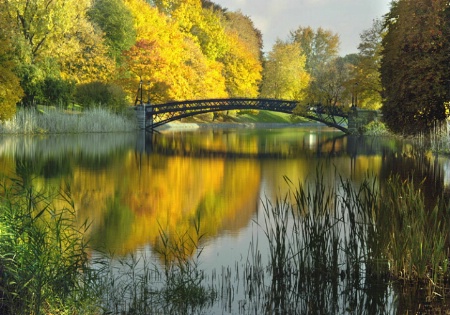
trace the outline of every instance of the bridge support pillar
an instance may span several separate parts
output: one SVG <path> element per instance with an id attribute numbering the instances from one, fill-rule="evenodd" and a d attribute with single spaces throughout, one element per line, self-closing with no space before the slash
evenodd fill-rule
<path id="1" fill-rule="evenodd" d="M 152 129 L 153 125 L 153 117 L 152 112 L 153 114 L 153 109 L 151 105 L 139 105 L 134 107 L 132 107 L 134 108 L 136 117 L 138 129 L 146 130 L 151 129 Z"/>
<path id="2" fill-rule="evenodd" d="M 149 104 L 148 104 L 144 106 L 145 110 L 145 129 L 148 130 L 152 130 L 153 128 L 153 107 Z"/>
<path id="3" fill-rule="evenodd" d="M 146 127 L 146 115 L 145 106 L 140 105 L 135 107 L 136 118 L 137 120 L 138 129 L 145 129 Z"/>

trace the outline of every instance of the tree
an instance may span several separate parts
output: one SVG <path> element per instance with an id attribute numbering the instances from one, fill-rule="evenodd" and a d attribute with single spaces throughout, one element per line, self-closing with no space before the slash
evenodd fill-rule
<path id="1" fill-rule="evenodd" d="M 307 92 L 307 97 L 306 101 L 311 104 L 318 103 L 325 103 L 329 105 L 341 104 L 343 100 L 344 87 L 347 82 L 337 81 L 343 79 L 347 80 L 347 72 L 348 68 L 343 61 L 338 59 L 339 41 L 339 36 L 329 31 L 322 28 L 314 30 L 310 27 L 300 27 L 292 32 L 290 41 L 301 49 L 305 56 L 305 68 L 311 77 Z"/>
<path id="2" fill-rule="evenodd" d="M 316 75 L 311 82 L 308 91 L 308 103 L 313 104 L 317 104 L 317 103 L 330 106 L 338 106 L 336 105 L 344 106 L 348 105 L 348 97 L 350 93 L 354 92 L 354 86 L 351 86 L 351 79 L 350 75 L 352 67 L 351 63 L 346 58 L 338 57 L 327 63 L 326 66 L 321 67 L 316 70 Z"/>
<path id="3" fill-rule="evenodd" d="M 229 97 L 257 97 L 259 93 L 259 87 L 262 77 L 262 66 L 260 61 L 252 52 L 248 50 L 246 45 L 239 38 L 236 34 L 229 34 L 229 49 L 221 60 L 224 66 L 223 69 L 223 74 L 225 78 L 227 92 Z"/>
<path id="4" fill-rule="evenodd" d="M 291 42 L 298 44 L 306 57 L 305 69 L 306 68 L 313 78 L 318 70 L 329 62 L 333 60 L 338 56 L 339 46 L 340 44 L 338 35 L 319 27 L 315 32 L 311 27 L 300 27 L 291 33 Z"/>
<path id="5" fill-rule="evenodd" d="M 114 80 L 116 76 L 116 65 L 108 52 L 108 48 L 104 43 L 103 37 L 99 33 L 95 31 L 94 27 L 88 21 L 84 21 L 84 23 L 80 23 L 78 28 L 79 32 L 75 35 L 76 39 L 79 44 L 78 53 L 71 56 L 61 57 L 58 61 L 62 77 L 67 80 L 74 81 L 79 84 L 97 81 L 109 82 Z"/>
<path id="6" fill-rule="evenodd" d="M 382 100 L 381 95 L 382 90 L 381 85 L 380 72 L 381 52 L 382 48 L 381 44 L 383 33 L 383 25 L 381 20 L 375 20 L 371 28 L 366 30 L 360 35 L 361 41 L 358 47 L 359 52 L 353 73 L 353 80 L 352 84 L 357 85 L 358 89 L 358 106 L 363 108 L 374 109 L 380 109 Z"/>
<path id="7" fill-rule="evenodd" d="M 11 31 L 12 44 L 15 50 L 18 64 L 16 72 L 20 79 L 25 95 L 23 99 L 23 104 L 34 104 L 38 101 L 49 101 L 45 91 L 46 81 L 57 80 L 65 84 L 70 81 L 83 82 L 100 78 L 111 77 L 115 66 L 108 59 L 101 34 L 95 32 L 92 25 L 87 19 L 86 13 L 90 6 L 90 0 L 17 0 L 0 2 L 0 11 L 4 12 L 3 18 Z"/>
<path id="8" fill-rule="evenodd" d="M 237 34 L 240 41 L 244 44 L 246 48 L 256 60 L 262 60 L 262 50 L 263 46 L 262 35 L 261 31 L 257 29 L 254 25 L 253 21 L 249 17 L 244 15 L 240 10 L 236 12 L 225 12 L 224 15 L 225 23 L 224 21 L 226 32 Z"/>
<path id="9" fill-rule="evenodd" d="M 261 96 L 271 98 L 294 100 L 302 100 L 305 96 L 305 90 L 309 83 L 310 77 L 305 68 L 306 57 L 298 45 L 294 43 L 288 43 L 277 40 L 264 65 L 263 76 L 263 80 L 261 88 Z"/>
<path id="10" fill-rule="evenodd" d="M 19 79 L 14 72 L 14 69 L 16 65 L 13 58 L 13 48 L 9 39 L 11 34 L 8 33 L 9 27 L 8 29 L 4 23 L 3 12 L 0 10 L 0 121 L 4 121 L 13 117 L 16 111 L 16 106 L 23 94 Z"/>
<path id="11" fill-rule="evenodd" d="M 381 79 L 383 90 L 384 103 L 382 108 L 384 120 L 392 131 L 404 134 L 415 134 L 428 131 L 434 127 L 436 123 L 442 122 L 447 116 L 449 96 L 450 69 L 448 66 L 450 62 L 450 45 L 449 16 L 448 1 L 442 0 L 399 0 L 392 3 L 391 9 L 385 18 L 386 34 L 382 41 Z"/>
<path id="12" fill-rule="evenodd" d="M 136 27 L 138 41 L 132 48 L 124 53 L 125 57 L 126 73 L 122 75 L 128 78 L 124 84 L 130 93 L 134 93 L 141 79 L 146 82 L 150 90 L 152 102 L 166 102 L 172 100 L 194 99 L 210 97 L 226 97 L 225 81 L 221 73 L 223 66 L 217 61 L 209 59 L 204 55 L 199 43 L 192 35 L 182 32 L 179 27 L 178 21 L 173 21 L 160 13 L 157 9 L 140 0 L 128 0 L 126 3 L 133 15 Z"/>
<path id="13" fill-rule="evenodd" d="M 75 35 L 78 31 L 79 22 L 84 20 L 86 12 L 90 4 L 89 0 L 18 0 L 14 1 L 2 1 L 1 6 L 1 10 L 5 12 L 5 17 L 9 26 L 12 30 L 14 35 L 14 45 L 19 51 L 19 57 L 23 63 L 35 63 L 43 59 L 47 56 L 52 56 L 56 57 L 73 54 L 77 47 L 77 43 Z"/>
<path id="14" fill-rule="evenodd" d="M 133 23 L 133 16 L 122 0 L 95 0 L 92 7 L 89 9 L 88 14 L 89 18 L 97 25 L 98 25 L 105 35 L 105 42 L 109 49 L 110 55 L 115 59 L 120 58 L 122 51 L 128 50 L 136 41 L 136 32 Z"/>

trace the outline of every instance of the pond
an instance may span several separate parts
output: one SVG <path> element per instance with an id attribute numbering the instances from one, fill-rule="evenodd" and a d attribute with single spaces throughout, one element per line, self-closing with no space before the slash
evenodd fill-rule
<path id="1" fill-rule="evenodd" d="M 13 174 L 32 180 L 39 187 L 70 188 L 79 221 L 89 220 L 93 261 L 108 253 L 120 274 L 125 261 L 142 269 L 143 260 L 159 269 L 170 260 L 190 259 L 193 272 L 202 271 L 202 280 L 216 289 L 215 301 L 197 312 L 208 314 L 253 314 L 260 309 L 267 292 L 280 290 L 284 296 L 290 294 L 264 275 L 273 258 L 274 239 L 269 231 L 275 224 L 268 208 L 276 207 L 277 200 L 290 204 L 295 203 L 295 191 L 299 186 L 311 189 L 312 193 L 324 186 L 337 187 L 339 194 L 344 182 L 356 189 L 368 182 L 382 184 L 397 173 L 401 179 L 411 177 L 422 183 L 427 204 L 432 204 L 440 194 L 450 189 L 450 160 L 420 151 L 407 140 L 384 138 L 353 137 L 325 127 L 304 126 L 296 128 L 255 129 L 249 128 L 184 131 L 166 131 L 154 134 L 137 134 L 51 135 L 28 137 L 0 137 L 0 173 Z M 293 313 L 321 313 L 390 314 L 417 313 L 423 307 L 421 290 L 405 290 L 394 281 L 368 281 L 365 276 L 351 277 L 343 271 L 345 258 L 339 256 L 337 265 L 341 276 L 339 281 L 305 277 L 300 293 L 296 291 Z M 341 223 L 349 218 L 345 215 L 339 220 L 338 238 L 348 239 L 349 233 Z M 269 313 L 288 313 L 285 308 L 276 303 L 265 310 Z M 294 219 L 288 217 L 286 226 L 289 231 L 293 230 Z M 290 265 L 294 274 L 295 265 Z M 260 291 L 260 296 L 251 290 Z"/>

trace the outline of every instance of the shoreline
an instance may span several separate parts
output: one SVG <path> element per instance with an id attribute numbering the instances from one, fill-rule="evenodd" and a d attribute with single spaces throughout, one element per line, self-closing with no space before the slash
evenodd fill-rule
<path id="1" fill-rule="evenodd" d="M 187 130 L 185 131 L 197 130 L 220 129 L 266 129 L 289 128 L 308 127 L 328 127 L 321 123 L 314 122 L 290 123 L 251 123 L 247 122 L 239 123 L 240 122 L 223 123 L 219 122 L 215 123 L 199 123 L 171 122 L 157 128 L 155 129 L 160 132 L 180 131 Z"/>

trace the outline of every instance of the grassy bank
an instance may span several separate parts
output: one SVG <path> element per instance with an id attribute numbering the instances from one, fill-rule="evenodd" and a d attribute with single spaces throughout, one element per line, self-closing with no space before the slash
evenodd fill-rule
<path id="1" fill-rule="evenodd" d="M 104 132 L 118 132 L 131 131 L 137 129 L 135 117 L 129 113 L 116 114 L 106 109 L 96 108 L 91 109 L 80 112 L 71 112 L 54 109 L 39 110 L 34 108 L 26 109 L 23 108 L 18 111 L 13 119 L 0 123 L 0 134 L 43 134 L 50 133 L 54 134 L 61 133 L 83 133 L 87 132 L 91 133 Z"/>
<path id="2" fill-rule="evenodd" d="M 182 119 L 183 122 L 194 123 L 265 123 L 284 124 L 305 123 L 310 121 L 300 116 L 294 116 L 290 114 L 260 110 L 245 110 L 237 111 L 234 110 L 226 112 L 220 112 L 217 114 L 211 113 L 198 115 Z"/>

